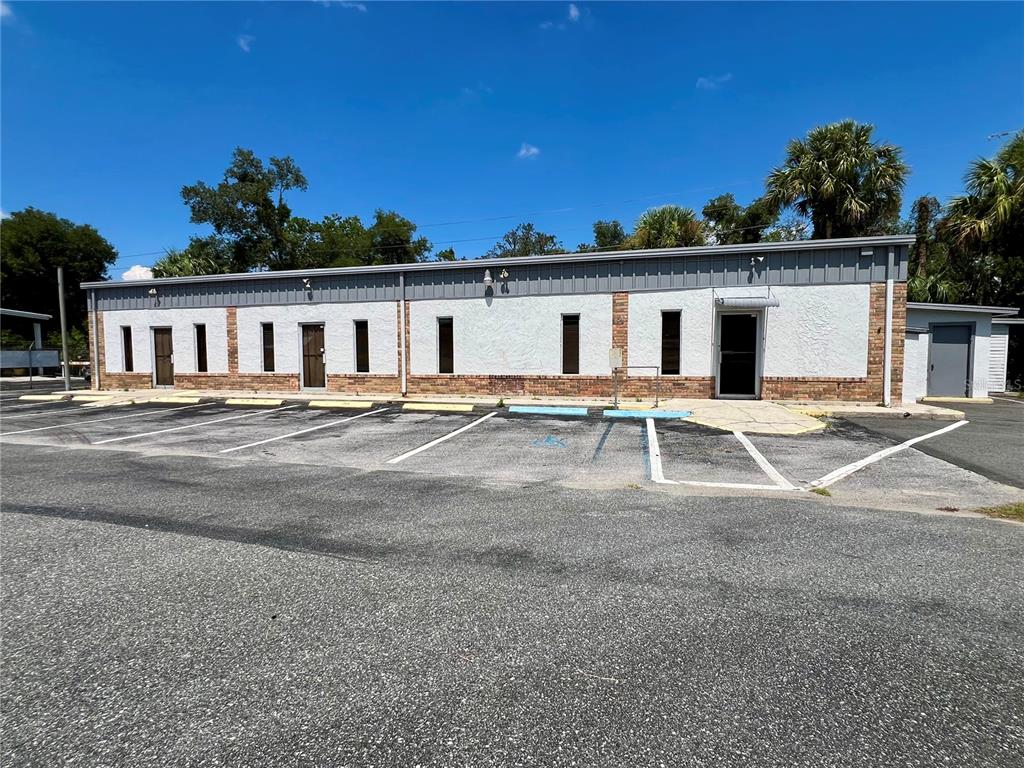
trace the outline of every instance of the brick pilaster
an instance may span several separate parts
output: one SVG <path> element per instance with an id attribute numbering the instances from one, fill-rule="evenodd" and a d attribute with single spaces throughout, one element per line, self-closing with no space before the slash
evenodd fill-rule
<path id="1" fill-rule="evenodd" d="M 617 292 L 612 295 L 612 346 L 622 348 L 622 366 L 628 366 L 628 336 L 629 314 L 629 292 Z"/>
<path id="2" fill-rule="evenodd" d="M 238 339 L 237 324 L 237 308 L 233 306 L 228 306 L 226 310 L 227 349 L 228 367 L 228 374 L 237 374 L 239 370 Z"/>

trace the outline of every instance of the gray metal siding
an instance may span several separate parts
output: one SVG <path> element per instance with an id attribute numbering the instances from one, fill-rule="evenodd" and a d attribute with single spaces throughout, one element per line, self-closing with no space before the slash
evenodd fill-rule
<path id="1" fill-rule="evenodd" d="M 494 294 L 516 296 L 651 291 L 714 287 L 841 284 L 882 282 L 887 279 L 888 246 L 875 246 L 871 255 L 861 255 L 859 247 L 758 251 L 765 258 L 751 267 L 751 254 L 709 254 L 589 261 L 582 254 L 579 260 L 561 263 L 509 264 L 507 282 L 499 278 L 501 269 L 491 266 Z M 215 281 L 156 285 L 157 297 L 148 296 L 149 284 L 114 283 L 94 289 L 99 310 L 236 306 L 391 301 L 400 299 L 398 272 L 354 275 L 313 275 L 308 292 L 299 277 Z M 406 273 L 406 299 L 432 299 L 479 298 L 485 295 L 482 269 L 420 269 Z M 908 245 L 896 245 L 892 279 L 906 280 Z"/>

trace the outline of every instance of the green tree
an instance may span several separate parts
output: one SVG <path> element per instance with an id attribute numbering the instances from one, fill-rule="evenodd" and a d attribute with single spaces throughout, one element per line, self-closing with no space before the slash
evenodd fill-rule
<path id="1" fill-rule="evenodd" d="M 55 214 L 29 207 L 14 213 L 0 224 L 0 306 L 50 314 L 56 319 L 59 315 L 57 267 L 64 267 L 66 309 L 69 327 L 84 327 L 87 312 L 86 293 L 78 288 L 81 282 L 101 280 L 107 278 L 107 269 L 117 259 L 117 251 L 92 226 L 76 224 Z"/>
<path id="2" fill-rule="evenodd" d="M 448 247 L 437 252 L 434 257 L 437 261 L 458 261 L 454 248 Z"/>
<path id="3" fill-rule="evenodd" d="M 938 228 L 942 206 L 937 198 L 930 196 L 923 196 L 916 199 L 912 205 L 911 212 L 912 231 L 916 238 L 911 250 L 910 268 L 916 275 L 925 276 L 928 271 L 929 253 L 934 259 L 941 256 L 935 252 L 942 247 L 939 241 Z"/>
<path id="4" fill-rule="evenodd" d="M 902 149 L 893 145 L 872 142 L 873 126 L 847 120 L 814 128 L 805 139 L 795 139 L 788 144 L 786 162 L 771 172 L 767 178 L 765 200 L 777 213 L 791 205 L 801 215 L 809 217 L 813 224 L 813 239 L 865 236 L 890 232 L 898 220 L 902 192 L 908 170 L 902 159 Z"/>
<path id="5" fill-rule="evenodd" d="M 287 230 L 292 211 L 284 200 L 284 193 L 293 189 L 303 190 L 307 189 L 307 180 L 291 157 L 271 157 L 267 166 L 250 150 L 237 147 L 221 182 L 212 187 L 201 181 L 183 187 L 181 192 L 184 202 L 190 207 L 192 223 L 211 225 L 215 238 L 229 246 L 231 257 L 231 271 L 248 271 L 254 269 L 283 269 L 295 266 L 295 254 Z"/>
<path id="6" fill-rule="evenodd" d="M 605 221 L 600 220 L 593 223 L 594 243 L 597 250 L 614 250 L 624 248 L 628 240 L 628 236 L 620 222 L 616 220 Z"/>
<path id="7" fill-rule="evenodd" d="M 953 199 L 948 208 L 949 214 L 943 223 L 952 242 L 951 263 L 968 285 L 968 293 L 974 302 L 1020 306 L 1024 303 L 1024 179 L 1024 130 L 1017 134 L 991 159 L 979 159 L 972 163 L 964 179 L 966 194 Z"/>
<path id="8" fill-rule="evenodd" d="M 743 244 L 760 242 L 764 237 L 766 231 L 775 224 L 778 218 L 777 211 L 762 198 L 755 199 L 750 205 L 745 207 L 738 204 L 732 194 L 724 194 L 708 201 L 702 211 L 709 237 L 718 244 Z"/>
<path id="9" fill-rule="evenodd" d="M 232 271 L 231 246 L 215 236 L 207 238 L 193 238 L 185 249 L 178 250 L 170 249 L 165 252 L 165 256 L 158 260 L 152 267 L 153 276 L 157 278 L 193 276 L 228 273 Z"/>
<path id="10" fill-rule="evenodd" d="M 371 263 L 377 265 L 412 263 L 425 260 L 431 249 L 431 244 L 426 237 L 415 237 L 416 225 L 409 220 L 392 211 L 377 209 L 373 226 L 368 228 L 371 244 Z"/>
<path id="11" fill-rule="evenodd" d="M 564 250 L 561 243 L 556 236 L 537 231 L 532 223 L 522 223 L 508 232 L 484 255 L 488 258 L 505 257 L 521 257 L 546 254 L 560 253 Z"/>
<path id="12" fill-rule="evenodd" d="M 637 249 L 650 249 L 695 246 L 706 244 L 703 226 L 691 209 L 673 205 L 666 205 L 647 210 L 638 218 L 632 235 L 629 239 L 629 247 Z"/>

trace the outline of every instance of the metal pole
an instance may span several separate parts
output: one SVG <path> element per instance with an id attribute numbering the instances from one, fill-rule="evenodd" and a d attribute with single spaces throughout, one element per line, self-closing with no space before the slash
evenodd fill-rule
<path id="1" fill-rule="evenodd" d="M 59 301 L 60 319 L 62 342 L 63 368 L 65 391 L 71 391 L 70 380 L 70 369 L 68 357 L 68 338 L 65 306 L 64 283 L 63 267 L 58 266 L 58 279 Z"/>

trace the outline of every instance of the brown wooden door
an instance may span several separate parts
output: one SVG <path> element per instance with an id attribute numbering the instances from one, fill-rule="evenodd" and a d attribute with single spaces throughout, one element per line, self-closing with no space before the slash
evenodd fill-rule
<path id="1" fill-rule="evenodd" d="M 326 384 L 325 379 L 325 364 L 324 325 L 302 325 L 303 386 L 307 388 L 324 388 Z"/>
<path id="2" fill-rule="evenodd" d="M 173 351 L 172 331 L 168 328 L 158 328 L 153 330 L 155 367 L 155 386 L 173 386 L 174 382 Z"/>

